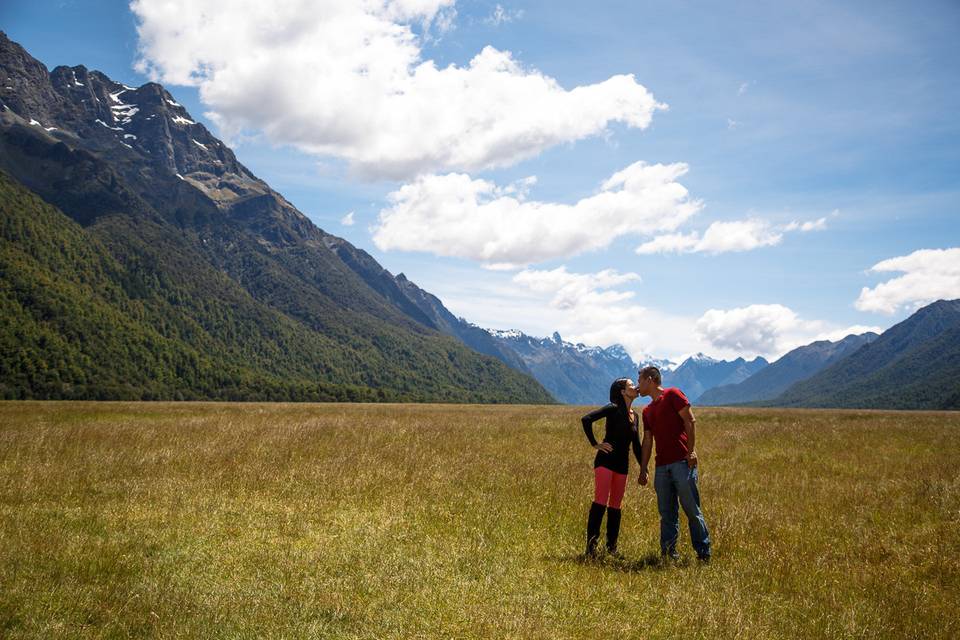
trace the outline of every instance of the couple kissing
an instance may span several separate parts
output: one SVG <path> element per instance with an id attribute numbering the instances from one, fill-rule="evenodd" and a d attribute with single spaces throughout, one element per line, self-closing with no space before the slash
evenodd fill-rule
<path id="1" fill-rule="evenodd" d="M 608 554 L 619 556 L 617 549 L 621 519 L 621 504 L 625 492 L 631 447 L 640 466 L 639 484 L 645 487 L 649 482 L 648 466 L 652 451 L 656 449 L 653 481 L 660 519 L 660 550 L 663 557 L 680 558 L 676 548 L 680 530 L 679 507 L 683 509 L 688 522 L 691 542 L 699 560 L 709 562 L 711 554 L 710 538 L 701 507 L 698 486 L 698 462 L 695 446 L 695 419 L 689 402 L 683 392 L 674 387 L 662 388 L 662 374 L 656 366 L 646 366 L 639 371 L 636 385 L 630 378 L 619 378 L 611 384 L 608 404 L 585 415 L 581 420 L 587 439 L 597 452 L 594 462 L 594 498 L 589 510 L 586 538 L 586 557 L 596 557 L 603 516 L 607 515 L 606 548 Z M 641 419 L 632 408 L 632 403 L 638 396 L 647 396 L 652 400 L 642 411 Z M 605 433 L 602 441 L 598 443 L 593 432 L 593 422 L 605 419 Z"/>

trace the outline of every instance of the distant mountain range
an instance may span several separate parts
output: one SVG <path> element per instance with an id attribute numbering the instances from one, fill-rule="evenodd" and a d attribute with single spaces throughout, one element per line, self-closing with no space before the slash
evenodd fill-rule
<path id="1" fill-rule="evenodd" d="M 731 361 L 717 360 L 700 353 L 687 359 L 676 369 L 662 372 L 664 386 L 671 386 L 680 388 L 691 402 L 699 402 L 702 394 L 709 389 L 717 386 L 739 383 L 766 367 L 768 363 L 763 357 L 757 357 L 749 361 L 741 357 Z"/>
<path id="2" fill-rule="evenodd" d="M 610 383 L 621 376 L 636 379 L 638 369 L 646 365 L 654 365 L 662 370 L 664 385 L 680 387 L 694 403 L 704 391 L 718 385 L 740 382 L 768 365 L 762 356 L 748 362 L 741 357 L 731 361 L 713 359 L 700 353 L 686 359 L 679 365 L 667 359 L 659 359 L 645 354 L 636 362 L 621 345 L 615 344 L 605 348 L 564 341 L 557 332 L 547 338 L 538 338 L 513 330 L 504 331 L 491 330 L 487 331 L 500 346 L 500 351 L 510 351 L 519 356 L 527 370 L 556 398 L 562 402 L 573 404 L 601 404 L 607 401 Z"/>
<path id="3" fill-rule="evenodd" d="M 492 337 L 502 350 L 510 351 L 520 358 L 523 364 L 546 389 L 561 402 L 573 404 L 603 404 L 607 402 L 611 382 L 620 377 L 636 378 L 637 364 L 620 344 L 616 344 L 606 348 L 587 346 L 581 343 L 575 344 L 564 341 L 557 332 L 548 338 L 535 338 L 518 331 L 504 331 L 488 330 L 488 335 Z M 671 366 L 670 361 L 657 361 L 663 366 Z"/>
<path id="4" fill-rule="evenodd" d="M 785 391 L 796 382 L 807 379 L 821 370 L 840 360 L 878 337 L 876 333 L 866 333 L 861 335 L 851 335 L 839 341 L 834 342 L 823 340 L 792 350 L 773 363 L 736 384 L 719 385 L 709 389 L 700 396 L 699 403 L 705 405 L 716 405 L 733 404 L 772 399 Z"/>
<path id="5" fill-rule="evenodd" d="M 671 362 L 644 357 L 636 364 L 619 344 L 606 349 L 564 342 L 557 333 L 551 338 L 535 338 L 516 331 L 490 332 L 502 345 L 518 354 L 528 369 L 559 401 L 578 404 L 599 404 L 605 401 L 609 383 L 620 376 L 635 377 L 637 369 L 645 363 L 660 366 L 666 386 L 677 386 L 697 405 L 744 405 L 794 407 L 836 407 L 906 409 L 960 409 L 960 300 L 935 302 L 916 311 L 913 315 L 879 335 L 871 332 L 846 337 L 838 341 L 818 341 L 792 350 L 771 364 L 761 357 L 753 359 L 717 360 L 700 353 L 686 359 L 678 366 Z"/>

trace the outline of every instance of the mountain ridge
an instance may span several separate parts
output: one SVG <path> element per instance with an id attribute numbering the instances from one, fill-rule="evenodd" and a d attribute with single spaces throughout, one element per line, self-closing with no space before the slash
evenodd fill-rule
<path id="1" fill-rule="evenodd" d="M 864 344 L 876 339 L 879 335 L 869 332 L 864 334 L 847 336 L 838 341 L 821 340 L 796 348 L 739 383 L 719 386 L 706 390 L 699 399 L 700 404 L 709 405 L 724 405 L 771 399 L 784 391 L 798 381 L 806 379 L 854 351 Z"/>
<path id="2" fill-rule="evenodd" d="M 220 349 L 241 348 L 229 342 L 241 335 L 269 349 L 283 349 L 292 334 L 277 331 L 277 321 L 300 337 L 295 340 L 306 353 L 277 361 L 298 367 L 296 383 L 354 387 L 363 398 L 479 402 L 553 402 L 546 390 L 530 377 L 443 334 L 418 314 L 416 308 L 373 288 L 333 248 L 346 241 L 323 231 L 238 161 L 232 151 L 192 118 L 160 84 L 148 83 L 136 88 L 111 81 L 105 74 L 80 67 L 58 67 L 52 72 L 0 32 L 0 169 L 81 226 L 118 263 L 117 276 L 140 278 L 140 293 L 157 306 L 162 298 L 180 299 L 180 310 L 221 335 Z M 201 340 L 196 331 L 175 335 L 164 317 L 149 316 L 177 341 Z M 169 398 L 172 389 L 187 391 L 181 382 L 148 391 Z M 26 202 L 12 185 L 5 192 L 10 202 Z M 270 362 L 257 362 L 256 376 L 267 376 Z M 187 290 L 203 291 L 207 299 L 188 300 Z M 12 301 L 29 314 L 30 299 Z"/>
<path id="3" fill-rule="evenodd" d="M 960 299 L 936 301 L 919 309 L 906 319 L 883 332 L 879 337 L 809 378 L 796 383 L 774 399 L 751 404 L 763 406 L 914 409 L 960 409 Z"/>

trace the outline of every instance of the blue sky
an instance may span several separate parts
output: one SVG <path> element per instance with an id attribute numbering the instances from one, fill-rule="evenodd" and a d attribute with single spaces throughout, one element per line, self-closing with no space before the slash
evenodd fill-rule
<path id="1" fill-rule="evenodd" d="M 326 16 L 276 10 L 280 30 L 316 29 L 293 44 L 253 38 L 236 57 L 203 49 L 206 42 L 233 35 L 240 41 L 256 30 L 230 2 L 211 3 L 204 23 L 155 12 L 152 0 L 141 0 L 137 16 L 123 1 L 55 2 L 8 0 L 0 10 L 0 28 L 48 66 L 83 64 L 129 84 L 142 84 L 152 72 L 196 118 L 233 144 L 240 160 L 327 231 L 344 237 L 441 298 L 454 311 L 483 326 L 574 338 L 603 345 L 621 341 L 637 358 L 643 353 L 676 358 L 700 350 L 715 355 L 774 356 L 797 344 L 855 327 L 886 328 L 935 297 L 960 297 L 956 247 L 960 246 L 960 6 L 953 2 L 604 3 L 437 1 L 428 12 L 369 3 L 379 38 L 405 28 L 413 40 L 384 40 L 443 70 L 464 70 L 485 47 L 510 54 L 517 67 L 508 74 L 462 76 L 475 87 L 465 103 L 496 94 L 501 80 L 551 77 L 563 93 L 510 103 L 492 123 L 518 133 L 511 139 L 485 143 L 483 125 L 459 123 L 455 95 L 449 105 L 383 115 L 384 130 L 399 121 L 393 138 L 349 123 L 348 91 L 374 98 L 378 87 L 340 76 L 336 66 L 353 64 L 348 27 L 342 48 L 310 48 L 324 33 Z M 607 179 L 643 160 L 647 165 L 684 163 L 687 171 L 676 178 L 698 210 L 682 215 L 683 202 L 673 202 L 662 215 L 624 213 L 633 228 L 615 230 L 608 210 L 561 208 L 598 195 Z M 517 238 L 491 237 L 509 260 L 477 258 L 487 244 L 470 242 L 470 231 L 501 212 L 497 206 L 463 211 L 473 222 L 431 217 L 482 180 L 499 188 L 479 200 L 516 197 Z M 582 135 L 568 135 L 563 124 L 538 129 L 577 87 L 593 87 L 627 73 L 635 82 L 618 93 L 600 90 L 571 114 L 570 125 L 596 118 L 602 123 Z M 430 141 L 431 121 L 447 119 L 463 145 L 442 161 L 443 142 Z M 638 125 L 631 114 L 644 109 L 638 84 L 669 109 L 649 109 L 650 123 Z M 211 58 L 221 76 L 187 80 L 182 69 Z M 668 250 L 636 251 L 638 246 L 664 236 L 683 236 Z M 255 83 L 250 68 L 262 63 L 286 81 Z M 528 175 L 537 178 L 522 197 L 500 192 Z M 378 75 L 377 51 L 361 54 L 365 74 Z M 400 163 L 377 165 L 398 143 L 406 154 Z M 527 253 L 522 229 L 530 230 L 529 262 L 516 261 Z M 418 197 L 389 195 L 416 184 Z M 510 270 L 489 270 L 489 262 L 513 262 Z M 411 95 L 423 87 L 401 73 Z M 195 40 L 183 40 L 184 24 L 196 29 Z M 329 62 L 332 72 L 311 63 L 311 55 Z M 747 232 L 746 244 L 731 241 L 733 232 Z M 342 25 L 367 24 L 352 13 Z M 396 79 L 397 69 L 384 63 L 384 75 Z M 551 226 L 578 225 L 565 235 Z M 241 92 L 229 79 L 248 80 Z M 503 103 L 490 98 L 491 114 Z M 356 224 L 341 223 L 350 211 Z M 740 227 L 709 225 L 751 222 Z"/>

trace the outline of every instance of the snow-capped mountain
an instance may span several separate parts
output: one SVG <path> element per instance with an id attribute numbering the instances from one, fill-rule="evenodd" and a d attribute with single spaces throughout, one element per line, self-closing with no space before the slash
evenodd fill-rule
<path id="1" fill-rule="evenodd" d="M 716 386 L 739 383 L 768 365 L 767 360 L 759 356 L 749 361 L 741 357 L 732 361 L 718 360 L 700 352 L 687 358 L 677 367 L 664 373 L 663 380 L 664 386 L 674 386 L 680 388 L 687 396 L 691 402 L 696 402 L 704 392 Z"/>
<path id="2" fill-rule="evenodd" d="M 526 368 L 555 398 L 565 403 L 595 405 L 608 402 L 610 382 L 621 377 L 636 378 L 637 364 L 620 344 L 615 344 L 606 348 L 565 341 L 556 331 L 551 337 L 537 338 L 516 330 L 502 330 L 488 329 L 487 333 L 503 347 L 519 356 Z"/>

